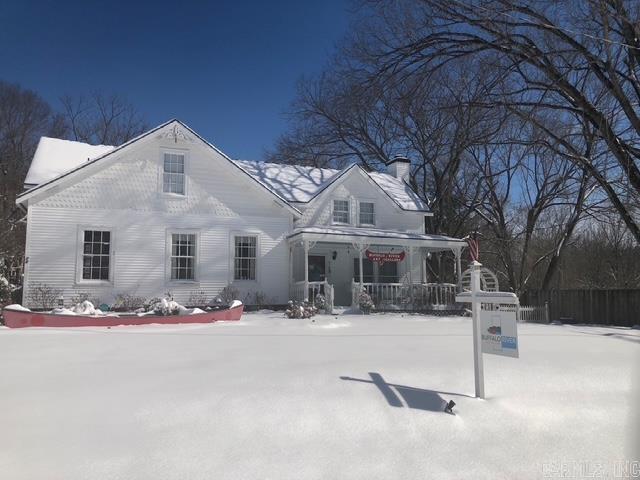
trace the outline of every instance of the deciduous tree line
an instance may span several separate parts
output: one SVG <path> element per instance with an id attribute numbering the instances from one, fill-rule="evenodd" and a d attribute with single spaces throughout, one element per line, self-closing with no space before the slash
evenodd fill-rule
<path id="1" fill-rule="evenodd" d="M 463 236 L 477 228 L 482 234 L 481 260 L 499 273 L 501 287 L 523 292 L 526 288 L 639 287 L 640 245 L 640 3 L 630 0 L 403 0 L 390 2 L 375 0 L 359 2 L 351 33 L 319 76 L 302 79 L 290 111 L 291 127 L 269 154 L 270 160 L 332 167 L 355 161 L 368 168 L 380 170 L 397 153 L 412 160 L 411 183 L 435 213 L 428 226 L 429 232 Z M 449 278 L 452 271 L 450 259 L 434 256 L 428 263 L 434 279 Z"/>
<path id="2" fill-rule="evenodd" d="M 70 139 L 95 144 L 119 145 L 141 133 L 147 128 L 144 121 L 134 106 L 121 96 L 96 93 L 86 96 L 62 96 L 59 108 L 54 108 L 35 92 L 0 80 L 0 275 L 8 276 L 7 268 L 22 261 L 25 234 L 24 213 L 15 204 L 16 196 L 23 191 L 23 183 L 38 142 L 41 136 Z"/>

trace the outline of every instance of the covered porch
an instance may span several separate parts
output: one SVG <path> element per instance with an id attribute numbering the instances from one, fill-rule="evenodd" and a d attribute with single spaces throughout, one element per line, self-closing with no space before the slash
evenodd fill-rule
<path id="1" fill-rule="evenodd" d="M 290 299 L 299 301 L 306 300 L 314 304 L 319 294 L 324 297 L 328 309 L 338 306 L 357 307 L 359 293 L 365 291 L 371 296 L 377 310 L 422 310 L 445 309 L 455 304 L 455 295 L 461 288 L 461 253 L 466 244 L 463 240 L 450 237 L 379 229 L 335 226 L 319 227 L 298 227 L 288 237 L 290 257 Z M 429 254 L 442 251 L 453 252 L 456 283 L 439 283 L 429 282 L 425 260 Z"/>

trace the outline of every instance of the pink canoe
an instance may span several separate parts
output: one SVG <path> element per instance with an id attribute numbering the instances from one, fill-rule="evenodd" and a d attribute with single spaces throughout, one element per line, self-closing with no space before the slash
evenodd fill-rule
<path id="1" fill-rule="evenodd" d="M 218 321 L 229 321 L 240 320 L 244 305 L 241 304 L 228 308 L 187 315 L 146 315 L 124 314 L 102 315 L 74 315 L 54 314 L 47 312 L 36 312 L 6 308 L 2 311 L 5 325 L 12 328 L 33 327 L 77 327 L 92 326 L 107 327 L 123 325 L 164 324 L 197 323 L 210 323 Z"/>

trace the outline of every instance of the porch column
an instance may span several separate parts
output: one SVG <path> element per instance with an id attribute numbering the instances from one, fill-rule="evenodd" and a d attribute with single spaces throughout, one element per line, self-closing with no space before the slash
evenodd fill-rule
<path id="1" fill-rule="evenodd" d="M 461 248 L 458 248 L 454 250 L 455 259 L 456 263 L 456 270 L 457 288 L 458 292 L 462 292 L 462 281 L 461 258 Z"/>
<path id="2" fill-rule="evenodd" d="M 289 244 L 289 296 L 290 300 L 292 298 L 294 281 L 293 274 L 294 249 L 294 245 L 293 244 Z"/>
<path id="3" fill-rule="evenodd" d="M 363 250 L 362 245 L 359 245 L 358 251 L 359 253 L 359 271 L 360 291 L 364 290 L 363 289 Z"/>
<path id="4" fill-rule="evenodd" d="M 412 279 L 413 261 L 413 248 L 412 246 L 408 246 L 408 260 L 409 274 L 408 276 L 410 288 L 410 299 L 412 307 L 413 307 L 414 301 L 413 283 Z"/>
<path id="5" fill-rule="evenodd" d="M 303 298 L 306 302 L 309 300 L 308 296 L 309 288 L 308 265 L 309 244 L 308 240 L 304 240 L 304 291 Z"/>

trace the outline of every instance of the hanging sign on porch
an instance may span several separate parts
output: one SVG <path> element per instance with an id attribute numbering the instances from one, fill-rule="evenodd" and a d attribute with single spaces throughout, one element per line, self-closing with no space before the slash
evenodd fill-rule
<path id="1" fill-rule="evenodd" d="M 398 262 L 403 261 L 405 257 L 405 251 L 395 252 L 373 252 L 367 249 L 365 252 L 367 258 L 373 262 L 375 262 L 381 265 L 387 262 Z"/>

